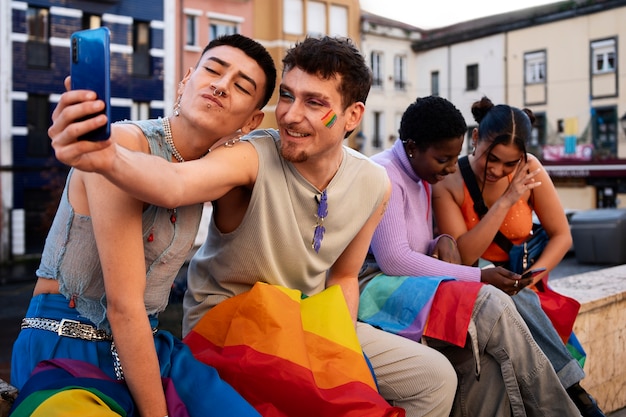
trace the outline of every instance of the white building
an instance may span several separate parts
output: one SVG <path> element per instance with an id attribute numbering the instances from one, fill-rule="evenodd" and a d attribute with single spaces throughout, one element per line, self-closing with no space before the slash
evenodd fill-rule
<path id="1" fill-rule="evenodd" d="M 361 50 L 372 70 L 373 78 L 373 85 L 367 100 L 366 110 L 356 142 L 359 150 L 367 155 L 375 154 L 390 146 L 398 136 L 398 131 L 402 114 L 409 104 L 417 98 L 417 72 L 415 54 L 411 49 L 411 43 L 421 37 L 421 30 L 416 27 L 368 13 L 362 11 L 361 18 Z"/>

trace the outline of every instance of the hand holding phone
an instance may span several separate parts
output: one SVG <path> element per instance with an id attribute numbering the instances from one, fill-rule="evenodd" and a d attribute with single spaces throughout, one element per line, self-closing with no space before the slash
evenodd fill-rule
<path id="1" fill-rule="evenodd" d="M 82 89 L 95 91 L 98 99 L 104 101 L 106 107 L 102 112 L 89 116 L 93 117 L 99 114 L 105 114 L 107 118 L 107 124 L 78 138 L 80 140 L 100 141 L 108 139 L 110 135 L 110 30 L 106 27 L 84 30 L 73 33 L 70 38 L 71 44 L 71 61 L 70 66 L 71 90 Z"/>
<path id="2" fill-rule="evenodd" d="M 543 267 L 541 268 L 539 268 L 528 270 L 521 275 L 521 278 L 524 279 L 534 277 L 543 272 L 548 268 Z"/>

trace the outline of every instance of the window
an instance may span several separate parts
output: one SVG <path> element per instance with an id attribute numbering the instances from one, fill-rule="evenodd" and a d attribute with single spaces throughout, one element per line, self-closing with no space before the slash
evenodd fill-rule
<path id="1" fill-rule="evenodd" d="M 375 52 L 375 51 L 371 53 L 371 67 L 373 79 L 373 87 L 383 87 L 383 75 L 382 70 L 383 54 L 380 52 Z"/>
<path id="2" fill-rule="evenodd" d="M 49 30 L 49 10 L 44 8 L 34 7 L 28 7 L 26 14 L 27 26 L 27 43 L 26 47 L 27 61 L 27 65 L 32 68 L 48 68 L 50 64 Z"/>
<path id="3" fill-rule="evenodd" d="M 617 158 L 617 123 L 618 125 L 616 108 L 612 107 L 606 108 L 594 108 L 592 114 L 593 142 L 597 157 L 604 158 L 610 157 L 613 158 Z"/>
<path id="4" fill-rule="evenodd" d="M 240 24 L 244 23 L 244 18 L 239 16 L 219 13 L 208 12 L 207 16 L 209 20 L 209 41 L 213 40 L 221 36 L 227 35 L 231 35 L 240 33 Z"/>
<path id="5" fill-rule="evenodd" d="M 591 42 L 592 72 L 595 74 L 614 72 L 616 68 L 616 50 L 615 39 L 608 39 L 606 40 Z"/>
<path id="6" fill-rule="evenodd" d="M 28 157 L 41 158 L 46 158 L 50 156 L 51 146 L 47 131 L 50 124 L 50 113 L 48 95 L 29 94 L 27 100 L 27 153 Z"/>
<path id="7" fill-rule="evenodd" d="M 211 40 L 218 38 L 223 35 L 233 35 L 240 32 L 237 28 L 237 24 L 232 22 L 212 22 L 209 26 L 209 31 L 211 35 Z"/>
<path id="8" fill-rule="evenodd" d="M 546 143 L 547 120 L 545 113 L 534 113 L 535 118 L 535 122 L 533 123 L 530 140 L 528 144 L 527 152 L 528 152 L 539 158 L 543 158 L 543 150 Z"/>
<path id="9" fill-rule="evenodd" d="M 528 53 L 524 55 L 525 69 L 525 83 L 528 84 L 546 83 L 546 55 L 545 51 L 538 52 Z"/>
<path id="10" fill-rule="evenodd" d="M 439 96 L 440 92 L 439 91 L 439 71 L 432 71 L 431 74 L 431 95 L 435 96 Z"/>
<path id="11" fill-rule="evenodd" d="M 532 147 L 537 147 L 542 146 L 546 144 L 546 117 L 545 113 L 534 113 L 535 118 L 535 122 L 533 124 L 529 145 Z"/>
<path id="12" fill-rule="evenodd" d="M 313 36 L 317 37 L 326 33 L 326 4 L 314 1 L 307 1 L 306 25 L 306 29 L 309 36 Z"/>
<path id="13" fill-rule="evenodd" d="M 396 90 L 404 90 L 406 87 L 406 57 L 403 55 L 396 55 L 394 58 L 394 85 Z"/>
<path id="14" fill-rule="evenodd" d="M 186 29 L 185 46 L 198 46 L 198 36 L 197 32 L 198 28 L 197 29 L 198 16 L 189 14 L 187 14 L 185 18 L 186 22 Z"/>
<path id="15" fill-rule="evenodd" d="M 303 23 L 302 18 L 304 10 L 303 5 L 303 0 L 283 0 L 283 31 L 287 34 L 299 35 L 303 33 Z"/>
<path id="16" fill-rule="evenodd" d="M 373 112 L 373 120 L 374 124 L 373 127 L 373 131 L 372 146 L 375 148 L 381 148 L 382 144 L 382 112 Z"/>
<path id="17" fill-rule="evenodd" d="M 335 5 L 331 5 L 330 9 L 329 32 L 329 36 L 339 36 L 348 37 L 348 11 L 347 7 Z"/>
<path id="18" fill-rule="evenodd" d="M 210 40 L 216 39 L 220 36 L 225 35 L 230 35 L 234 34 L 239 33 L 238 26 L 236 22 L 214 20 L 212 18 L 209 29 L 210 35 Z"/>
<path id="19" fill-rule="evenodd" d="M 82 19 L 82 29 L 91 29 L 98 28 L 102 26 L 102 19 L 100 15 L 96 15 L 87 13 L 84 13 Z"/>
<path id="20" fill-rule="evenodd" d="M 466 67 L 466 90 L 469 91 L 478 90 L 478 64 L 471 64 Z"/>
<path id="21" fill-rule="evenodd" d="M 150 27 L 148 22 L 135 21 L 133 31 L 133 74 L 140 76 L 149 76 L 151 72 L 150 41 Z"/>

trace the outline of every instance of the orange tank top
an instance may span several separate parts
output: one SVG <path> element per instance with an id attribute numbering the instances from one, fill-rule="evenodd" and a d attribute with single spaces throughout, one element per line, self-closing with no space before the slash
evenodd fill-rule
<path id="1" fill-rule="evenodd" d="M 511 207 L 504 220 L 499 230 L 505 236 L 515 244 L 521 243 L 530 235 L 532 228 L 532 210 L 527 201 L 521 199 Z M 463 183 L 464 191 L 464 198 L 461 209 L 468 231 L 477 225 L 480 219 L 473 207 L 473 201 L 465 183 Z M 500 248 L 496 243 L 492 242 L 481 257 L 488 261 L 498 263 L 508 261 L 509 257 L 507 253 Z"/>

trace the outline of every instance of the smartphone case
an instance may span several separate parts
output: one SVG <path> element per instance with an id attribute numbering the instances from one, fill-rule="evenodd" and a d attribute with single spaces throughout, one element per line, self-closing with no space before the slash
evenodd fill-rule
<path id="1" fill-rule="evenodd" d="M 70 66 L 71 84 L 71 89 L 85 89 L 95 91 L 99 100 L 105 101 L 105 108 L 102 113 L 106 115 L 108 120 L 106 125 L 80 137 L 79 140 L 99 141 L 108 139 L 110 135 L 110 30 L 105 27 L 84 30 L 73 33 L 70 38 L 71 44 L 71 62 Z"/>

